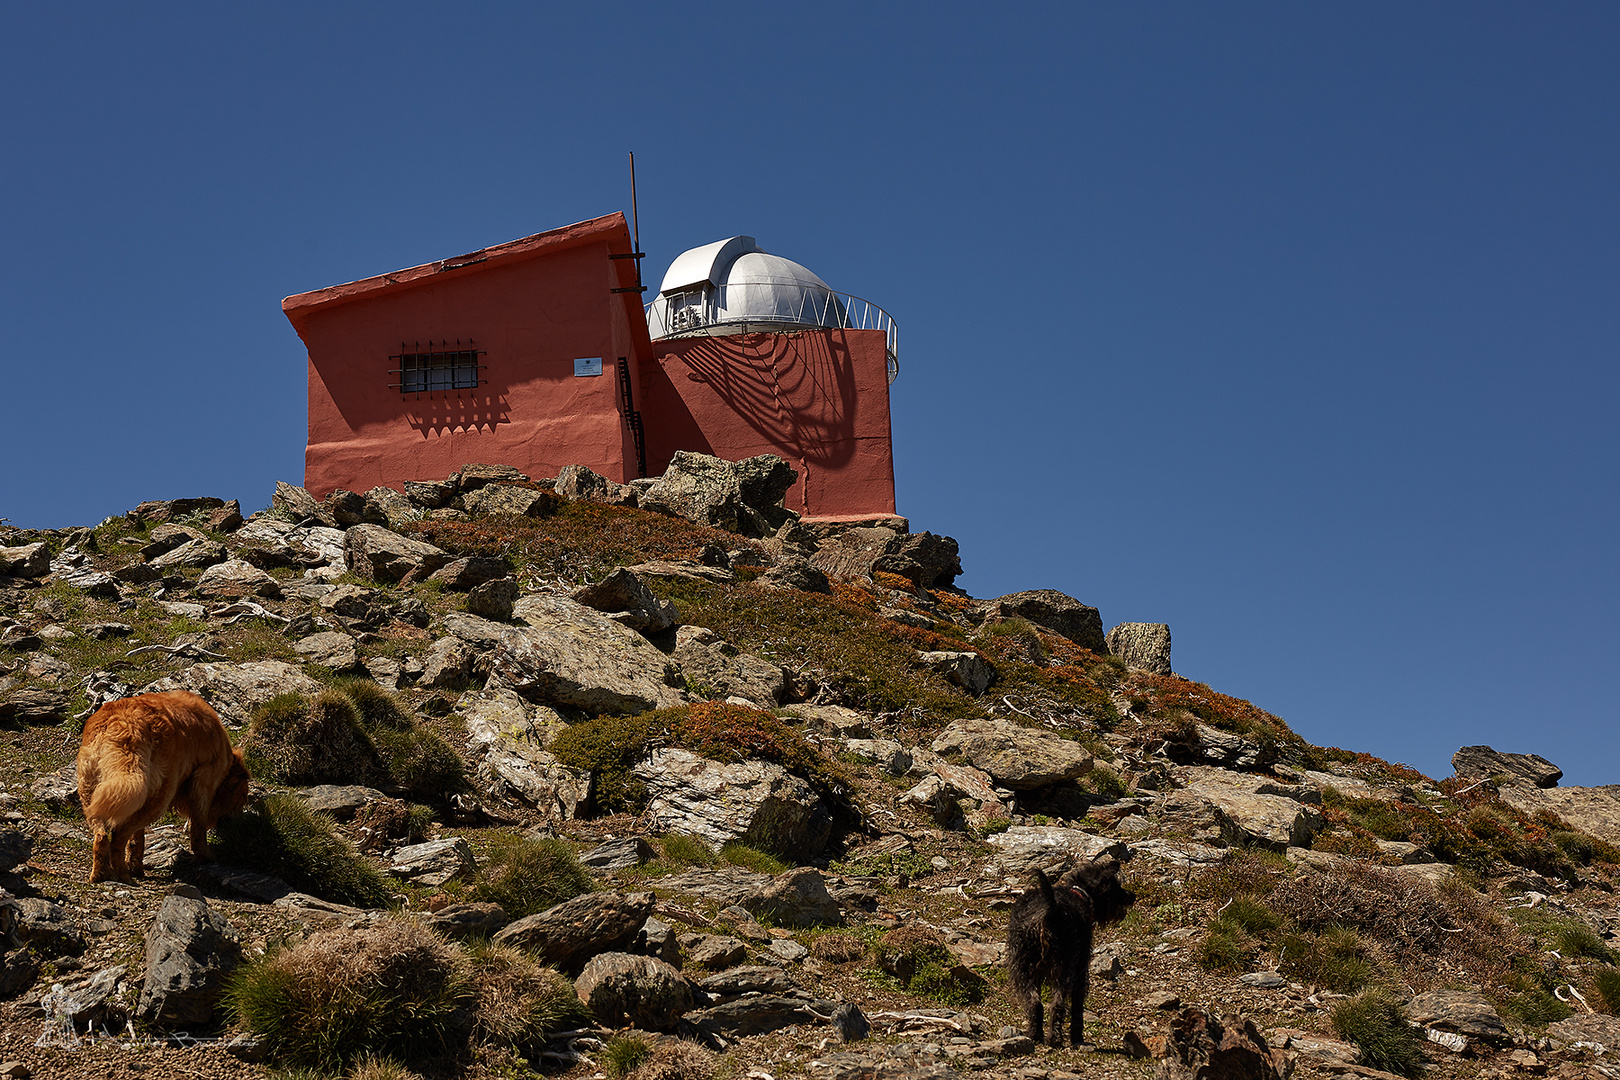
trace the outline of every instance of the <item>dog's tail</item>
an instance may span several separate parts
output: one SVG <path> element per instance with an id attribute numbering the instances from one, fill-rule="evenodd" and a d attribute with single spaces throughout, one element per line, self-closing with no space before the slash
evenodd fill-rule
<path id="1" fill-rule="evenodd" d="M 1035 872 L 1039 889 L 1049 911 L 1056 903 L 1052 882 L 1040 868 L 1036 868 Z"/>

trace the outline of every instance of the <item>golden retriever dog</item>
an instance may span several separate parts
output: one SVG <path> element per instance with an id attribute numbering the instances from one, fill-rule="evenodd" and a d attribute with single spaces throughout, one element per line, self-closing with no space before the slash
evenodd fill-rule
<path id="1" fill-rule="evenodd" d="M 191 852 L 202 860 L 213 858 L 205 837 L 222 817 L 241 811 L 248 799 L 250 778 L 240 750 L 235 750 L 217 713 L 202 698 L 183 690 L 135 696 L 106 703 L 86 721 L 77 761 L 79 797 L 94 841 L 90 883 L 113 879 L 127 883 L 144 872 L 145 829 L 172 808 L 189 821 Z"/>

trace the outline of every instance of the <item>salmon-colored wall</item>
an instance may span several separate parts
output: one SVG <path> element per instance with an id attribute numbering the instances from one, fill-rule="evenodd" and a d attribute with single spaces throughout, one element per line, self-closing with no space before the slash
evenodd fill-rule
<path id="1" fill-rule="evenodd" d="M 399 486 L 407 479 L 441 479 L 469 461 L 509 464 L 532 476 L 555 476 L 562 465 L 580 463 L 620 482 L 636 475 L 632 438 L 620 410 L 616 359 L 629 357 L 634 387 L 646 346 L 639 343 L 629 313 L 640 319 L 639 297 L 627 304 L 611 290 L 634 277 L 631 263 L 608 259 L 613 249 L 630 250 L 621 214 L 558 232 L 525 250 L 490 249 L 483 261 L 431 266 L 290 299 L 283 305 L 309 351 L 309 435 L 304 486 L 319 498 L 338 487 L 361 492 L 378 485 Z M 486 382 L 477 389 L 402 395 L 389 357 L 422 342 L 474 341 Z M 602 357 L 601 376 L 575 377 L 575 358 Z"/>
<path id="2" fill-rule="evenodd" d="M 647 427 L 648 473 L 660 475 L 677 450 L 700 451 L 732 461 L 766 452 L 783 456 L 801 476 L 786 498 L 786 506 L 812 518 L 877 516 L 895 513 L 885 334 L 879 330 L 816 329 L 782 334 L 766 333 L 653 341 L 653 362 L 643 366 L 639 406 Z"/>

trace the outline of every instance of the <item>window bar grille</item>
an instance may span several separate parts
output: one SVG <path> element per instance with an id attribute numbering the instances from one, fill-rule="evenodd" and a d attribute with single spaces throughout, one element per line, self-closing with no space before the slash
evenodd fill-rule
<path id="1" fill-rule="evenodd" d="M 481 376 L 488 366 L 477 362 L 486 352 L 477 348 L 471 338 L 464 345 L 459 337 L 453 345 L 446 339 L 436 343 L 430 339 L 425 350 L 419 340 L 408 345 L 402 341 L 400 353 L 389 357 L 397 366 L 388 370 L 398 381 L 388 384 L 390 388 L 419 400 L 424 392 L 431 398 L 436 391 L 442 391 L 447 398 L 449 391 L 473 390 L 489 381 Z"/>

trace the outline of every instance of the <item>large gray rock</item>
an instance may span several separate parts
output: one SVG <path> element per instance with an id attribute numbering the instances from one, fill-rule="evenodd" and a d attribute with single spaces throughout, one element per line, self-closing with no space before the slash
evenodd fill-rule
<path id="1" fill-rule="evenodd" d="M 656 957 L 619 952 L 606 952 L 593 957 L 575 981 L 577 995 L 601 1023 L 613 1028 L 631 1027 L 650 1031 L 671 1031 L 693 1004 L 692 987 L 676 968 Z"/>
<path id="2" fill-rule="evenodd" d="M 224 546 L 205 537 L 200 537 L 188 541 L 150 561 L 150 565 L 159 569 L 191 568 L 196 569 L 205 568 L 226 560 L 227 554 Z"/>
<path id="3" fill-rule="evenodd" d="M 17 907 L 16 936 L 41 956 L 50 957 L 69 955 L 80 956 L 87 947 L 83 917 L 76 910 L 39 898 L 23 897 L 14 901 Z"/>
<path id="4" fill-rule="evenodd" d="M 169 500 L 155 500 L 142 502 L 128 513 L 143 520 L 158 522 L 167 522 L 202 511 L 210 512 L 223 509 L 230 505 L 216 497 L 198 497 Z M 239 504 L 235 507 L 239 512 Z"/>
<path id="5" fill-rule="evenodd" d="M 370 580 L 387 583 L 400 581 L 409 575 L 416 579 L 424 578 L 450 561 L 450 555 L 433 545 L 406 537 L 376 524 L 361 524 L 348 529 L 344 535 L 345 562 L 349 570 Z"/>
<path id="6" fill-rule="evenodd" d="M 1498 1046 L 1507 1046 L 1514 1038 L 1496 1009 L 1484 995 L 1473 989 L 1459 990 L 1453 989 L 1433 991 L 1417 995 L 1405 1007 L 1409 1019 L 1421 1027 L 1450 1032 Z"/>
<path id="7" fill-rule="evenodd" d="M 335 672 L 347 672 L 359 667 L 359 655 L 355 640 L 351 635 L 333 631 L 325 631 L 307 636 L 295 643 L 295 651 L 308 662 Z"/>
<path id="8" fill-rule="evenodd" d="M 557 495 L 573 500 L 580 499 L 612 505 L 635 507 L 638 503 L 639 495 L 635 488 L 628 485 L 615 482 L 582 465 L 569 465 L 563 467 L 559 472 L 554 489 Z"/>
<path id="9" fill-rule="evenodd" d="M 788 557 L 769 569 L 756 580 L 759 587 L 825 594 L 831 594 L 831 583 L 825 574 L 803 558 Z"/>
<path id="10" fill-rule="evenodd" d="M 1258 794 L 1221 784 L 1199 784 L 1176 793 L 1184 798 L 1204 799 L 1215 813 L 1224 839 L 1233 846 L 1257 846 L 1281 853 L 1291 847 L 1308 848 L 1314 835 L 1325 826 L 1325 821 L 1319 809 L 1280 795 Z"/>
<path id="11" fill-rule="evenodd" d="M 316 499 L 304 488 L 278 481 L 272 497 L 272 510 L 278 517 L 296 524 L 319 524 L 330 528 L 336 524 Z"/>
<path id="12" fill-rule="evenodd" d="M 975 696 L 981 696 L 996 679 L 995 667 L 979 653 L 972 651 L 925 651 L 918 654 L 919 659 L 932 670 L 941 675 L 948 681 Z"/>
<path id="13" fill-rule="evenodd" d="M 295 692 L 315 697 L 322 691 L 321 685 L 294 666 L 281 661 L 268 660 L 236 664 L 222 663 L 197 664 L 147 685 L 141 692 L 146 693 L 174 690 L 188 690 L 203 698 L 231 725 L 246 724 L 253 708 L 282 693 Z"/>
<path id="14" fill-rule="evenodd" d="M 426 580 L 459 591 L 467 591 L 486 582 L 506 576 L 509 569 L 507 561 L 503 558 L 481 557 L 463 557 L 451 561 L 428 576 Z"/>
<path id="15" fill-rule="evenodd" d="M 821 851 L 830 835 L 832 818 L 808 783 L 774 764 L 754 760 L 723 764 L 684 750 L 667 748 L 658 750 L 632 770 L 635 776 L 647 785 L 648 799 L 643 821 L 653 831 L 696 835 L 718 846 L 738 839 L 773 850 L 792 851 L 808 859 Z"/>
<path id="16" fill-rule="evenodd" d="M 1578 1014 L 1569 1018 L 1549 1025 L 1546 1033 L 1553 1048 L 1560 1051 L 1575 1043 L 1601 1044 L 1605 1047 L 1620 1046 L 1620 1017 L 1603 1014 Z"/>
<path id="17" fill-rule="evenodd" d="M 548 823 L 573 819 L 590 797 L 593 785 L 590 773 L 560 764 L 544 747 L 553 733 L 567 726 L 555 711 L 538 706 L 532 719 L 522 699 L 513 691 L 496 689 L 465 697 L 460 706 L 473 751 L 476 778 L 480 788 L 498 797 L 512 797 L 537 809 Z"/>
<path id="18" fill-rule="evenodd" d="M 715 456 L 678 450 L 665 473 L 640 496 L 640 507 L 677 516 L 696 523 L 752 537 L 768 536 L 793 515 L 781 507 L 782 498 L 797 478 L 797 472 L 775 455 L 762 455 L 732 464 Z"/>
<path id="19" fill-rule="evenodd" d="M 543 962 L 571 972 L 579 972 L 589 958 L 603 952 L 620 951 L 632 941 L 655 906 L 653 893 L 618 894 L 598 891 L 573 898 L 543 912 L 514 921 L 495 934 L 492 940 L 497 944 L 507 944 L 527 950 Z"/>
<path id="20" fill-rule="evenodd" d="M 113 577 L 96 569 L 90 557 L 72 546 L 62 548 L 58 556 L 52 559 L 50 566 L 52 581 L 78 590 L 92 596 L 111 598 L 119 595 L 118 583 Z M 223 548 L 212 546 L 219 549 L 219 557 L 223 559 Z"/>
<path id="21" fill-rule="evenodd" d="M 1275 748 L 1237 734 L 1222 731 L 1201 723 L 1194 722 L 1176 733 L 1166 741 L 1165 753 L 1178 762 L 1201 764 L 1206 763 L 1237 770 L 1265 770 L 1275 763 Z"/>
<path id="22" fill-rule="evenodd" d="M 527 483 L 532 479 L 514 467 L 500 464 L 468 463 L 447 479 L 462 493 L 479 490 L 491 484 L 501 483 L 510 484 Z"/>
<path id="23" fill-rule="evenodd" d="M 931 745 L 933 752 L 949 757 L 957 757 L 987 774 L 999 785 L 1016 790 L 1029 790 L 1078 778 L 1091 770 L 1095 764 L 1093 756 L 1079 743 L 1039 729 L 1025 728 L 1007 721 L 958 720 L 952 723 Z"/>
<path id="24" fill-rule="evenodd" d="M 151 1026 L 164 1029 L 204 1027 L 212 1023 L 225 978 L 241 959 L 240 937 L 224 916 L 212 910 L 192 886 L 180 886 L 176 893 L 167 896 L 145 938 L 145 979 L 136 1012 L 139 1018 Z"/>
<path id="25" fill-rule="evenodd" d="M 492 483 L 462 495 L 462 502 L 466 512 L 477 515 L 501 515 L 543 517 L 555 512 L 557 504 L 556 497 L 549 491 L 497 483 Z"/>
<path id="26" fill-rule="evenodd" d="M 1561 768 L 1539 755 L 1501 752 L 1486 746 L 1464 746 L 1455 753 L 1451 760 L 1457 777 L 1470 779 L 1499 778 L 1508 783 L 1540 788 L 1555 788 L 1563 775 Z"/>
<path id="27" fill-rule="evenodd" d="M 141 558 L 148 561 L 153 560 L 192 540 L 206 539 L 205 534 L 195 528 L 165 522 L 156 526 L 149 531 L 146 544 L 139 551 Z"/>
<path id="28" fill-rule="evenodd" d="M 0 702 L 0 720 L 28 723 L 53 723 L 68 716 L 71 705 L 71 698 L 66 692 L 40 687 L 24 687 L 4 694 Z"/>
<path id="29" fill-rule="evenodd" d="M 1068 866 L 1089 861 L 1103 854 L 1123 861 L 1130 857 L 1130 850 L 1122 842 L 1075 829 L 1056 826 L 1015 826 L 986 837 L 986 842 L 995 850 L 994 859 L 1009 871 L 1018 874 L 1026 874 L 1038 868 L 1050 874 L 1061 871 Z"/>
<path id="30" fill-rule="evenodd" d="M 739 698 L 766 709 L 777 707 L 786 693 L 788 682 L 786 670 L 780 665 L 740 651 L 707 628 L 686 626 L 677 631 L 675 649 L 671 655 L 686 685 L 711 698 Z"/>
<path id="31" fill-rule="evenodd" d="M 869 578 L 877 562 L 885 556 L 898 551 L 904 540 L 904 535 L 895 529 L 881 526 L 851 528 L 821 541 L 817 549 L 809 557 L 810 563 L 832 579 Z"/>
<path id="32" fill-rule="evenodd" d="M 519 586 L 516 580 L 510 577 L 501 577 L 477 585 L 468 592 L 466 606 L 469 613 L 491 621 L 504 622 L 511 620 L 519 591 Z"/>
<path id="33" fill-rule="evenodd" d="M 779 875 L 762 889 L 741 900 L 742 906 L 756 916 L 769 919 L 772 925 L 795 927 L 838 925 L 843 922 L 839 903 L 828 892 L 825 881 L 819 872 L 811 868 L 798 868 Z"/>
<path id="34" fill-rule="evenodd" d="M 1170 674 L 1171 637 L 1168 625 L 1161 623 L 1121 623 L 1107 632 L 1106 641 L 1108 651 L 1123 661 L 1131 668 L 1144 670 L 1157 674 Z"/>
<path id="35" fill-rule="evenodd" d="M 271 575 L 241 559 L 229 559 L 207 567 L 197 582 L 196 591 L 200 597 L 223 599 L 249 597 L 279 598 L 282 594 L 280 584 Z"/>
<path id="36" fill-rule="evenodd" d="M 466 840 L 458 835 L 399 848 L 393 855 L 388 871 L 396 876 L 429 886 L 437 887 L 460 875 L 470 874 L 477 869 L 474 855 Z"/>
<path id="37" fill-rule="evenodd" d="M 455 940 L 464 941 L 489 938 L 510 923 L 510 919 L 498 904 L 469 902 L 449 905 L 437 911 L 420 915 L 421 921 L 432 929 Z"/>
<path id="38" fill-rule="evenodd" d="M 51 566 L 50 553 L 45 543 L 38 542 L 16 547 L 0 547 L 0 576 L 7 576 L 31 578 L 41 577 L 50 572 Z"/>
<path id="39" fill-rule="evenodd" d="M 791 1026 L 813 1026 L 831 1024 L 841 1005 L 835 1001 L 783 995 L 761 995 L 744 997 L 689 1013 L 687 1017 L 706 1037 L 720 1036 L 728 1039 L 774 1031 Z"/>
<path id="40" fill-rule="evenodd" d="M 490 659 L 490 686 L 512 689 L 530 701 L 574 707 L 591 714 L 632 714 L 681 704 L 680 675 L 668 658 L 642 636 L 601 614 L 569 599 L 546 596 L 529 596 L 515 606 L 514 615 L 529 625 L 504 631 Z"/>
<path id="41" fill-rule="evenodd" d="M 1020 618 L 1068 639 L 1098 654 L 1107 654 L 1108 648 L 1098 610 L 1056 590 L 1038 589 L 1005 595 L 979 605 L 978 611 L 985 617 Z"/>
<path id="42" fill-rule="evenodd" d="M 674 603 L 658 599 L 634 573 L 621 567 L 610 572 L 601 582 L 576 589 L 572 595 L 573 599 L 590 608 L 608 615 L 616 621 L 644 635 L 657 634 L 675 625 L 676 613 Z"/>
<path id="43" fill-rule="evenodd" d="M 908 579 L 918 588 L 949 587 L 962 572 L 957 541 L 951 537 L 925 533 L 906 536 L 895 549 L 879 558 L 873 565 L 872 570 L 898 574 Z"/>

